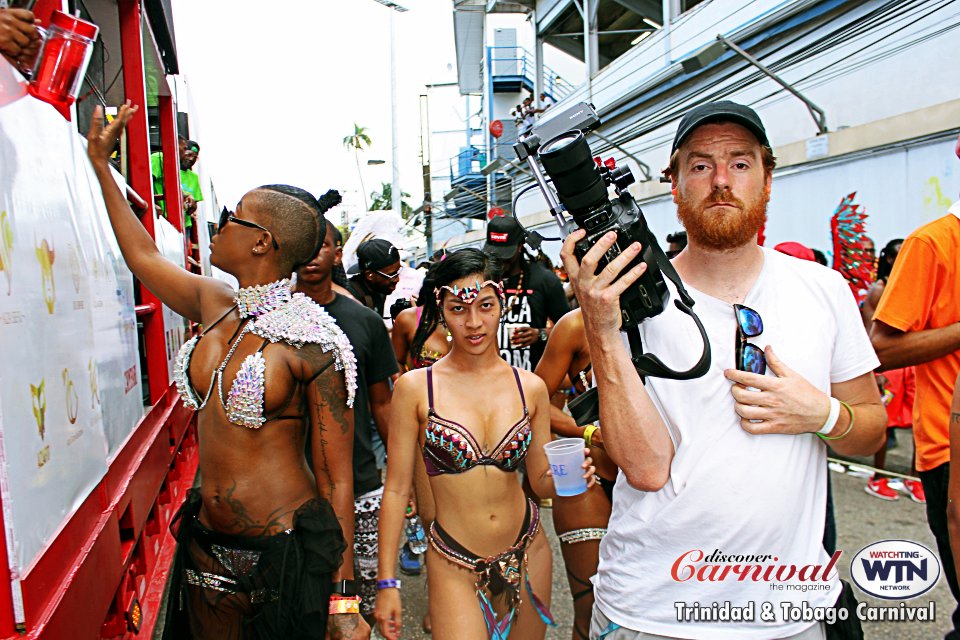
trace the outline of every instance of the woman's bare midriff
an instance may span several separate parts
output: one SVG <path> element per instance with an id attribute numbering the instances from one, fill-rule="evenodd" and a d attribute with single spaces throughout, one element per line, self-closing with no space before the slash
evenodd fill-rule
<path id="1" fill-rule="evenodd" d="M 495 555 L 515 544 L 523 522 L 526 510 L 526 499 L 515 472 L 506 472 L 490 466 L 481 466 L 460 474 L 448 474 L 431 478 L 431 487 L 436 503 L 436 522 L 463 547 L 478 555 L 485 556 Z"/>
<path id="2" fill-rule="evenodd" d="M 301 420 L 273 420 L 254 430 L 222 422 L 215 416 L 201 415 L 199 420 L 201 493 L 202 505 L 199 516 L 202 523 L 213 530 L 229 534 L 255 536 L 274 534 L 292 528 L 295 509 L 318 495 L 315 478 L 305 461 L 303 426 Z"/>

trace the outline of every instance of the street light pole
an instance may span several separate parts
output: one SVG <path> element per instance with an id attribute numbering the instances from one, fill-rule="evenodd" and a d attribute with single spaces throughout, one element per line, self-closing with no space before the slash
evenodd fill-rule
<path id="1" fill-rule="evenodd" d="M 390 16 L 390 63 L 391 111 L 392 143 L 392 185 L 391 189 L 392 199 L 392 209 L 397 215 L 402 215 L 401 192 L 399 181 L 398 123 L 397 118 L 397 97 L 396 78 L 397 74 L 396 65 L 395 11 L 391 11 Z"/>
<path id="2" fill-rule="evenodd" d="M 396 80 L 397 71 L 396 62 L 395 29 L 395 19 L 394 12 L 405 12 L 409 10 L 391 0 L 374 0 L 391 9 L 390 20 L 390 84 L 391 106 L 392 148 L 392 176 L 391 189 L 392 193 L 391 208 L 398 214 L 402 214 L 401 193 L 399 182 L 399 164 L 398 139 Z"/>

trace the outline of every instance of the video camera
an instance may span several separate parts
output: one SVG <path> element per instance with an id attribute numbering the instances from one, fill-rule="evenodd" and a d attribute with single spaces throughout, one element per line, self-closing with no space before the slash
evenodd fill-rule
<path id="1" fill-rule="evenodd" d="M 579 103 L 536 126 L 513 146 L 519 160 L 526 161 L 564 236 L 579 228 L 586 230 L 586 237 L 577 243 L 574 252 L 579 261 L 601 237 L 612 230 L 617 232 L 616 242 L 598 263 L 598 272 L 634 242 L 641 243 L 642 251 L 622 272 L 626 272 L 642 260 L 647 266 L 645 272 L 620 298 L 623 331 L 628 335 L 635 367 L 640 375 L 684 380 L 703 376 L 709 368 L 711 358 L 709 341 L 702 323 L 692 310 L 694 302 L 648 226 L 641 210 L 627 188 L 635 179 L 629 166 L 617 167 L 613 158 L 604 161 L 594 157 L 584 135 L 598 126 L 601 121 L 591 104 Z M 664 275 L 676 285 L 679 298 L 674 305 L 694 320 L 702 337 L 704 348 L 699 361 L 687 371 L 673 371 L 654 354 L 644 354 L 638 327 L 642 322 L 663 312 L 670 298 Z M 578 396 L 569 406 L 578 424 L 593 422 L 599 415 L 599 405 L 594 392 Z M 609 199 L 608 189 L 613 186 L 617 197 Z M 573 219 L 568 221 L 563 214 L 564 209 Z M 544 177 L 540 164 L 551 180 Z M 556 193 L 548 186 L 551 181 Z"/>

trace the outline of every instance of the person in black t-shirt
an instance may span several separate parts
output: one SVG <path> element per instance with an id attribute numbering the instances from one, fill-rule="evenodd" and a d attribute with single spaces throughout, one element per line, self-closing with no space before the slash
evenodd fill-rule
<path id="1" fill-rule="evenodd" d="M 528 258 L 523 249 L 526 232 L 514 216 L 500 216 L 492 219 L 487 225 L 487 239 L 482 250 L 503 262 L 503 280 L 506 298 L 506 314 L 501 325 L 499 340 L 501 354 L 512 366 L 533 371 L 542 356 L 551 328 L 547 326 L 550 319 L 554 324 L 570 310 L 562 285 L 556 274 L 538 262 Z"/>
<path id="2" fill-rule="evenodd" d="M 331 290 L 333 267 L 341 261 L 340 232 L 328 221 L 325 239 L 317 257 L 297 271 L 297 290 L 311 298 L 334 318 L 351 343 L 357 362 L 357 385 L 354 413 L 353 474 L 354 478 L 355 520 L 354 554 L 362 614 L 370 621 L 376 596 L 377 552 L 377 533 L 383 487 L 372 444 L 373 424 L 386 443 L 391 393 L 390 378 L 399 371 L 386 327 L 376 312 Z"/>
<path id="3" fill-rule="evenodd" d="M 348 279 L 347 288 L 353 296 L 365 306 L 374 310 L 380 317 L 384 318 L 384 306 L 386 297 L 393 293 L 399 283 L 401 267 L 399 252 L 388 240 L 375 238 L 361 243 L 357 250 L 358 263 L 347 272 L 353 276 Z"/>

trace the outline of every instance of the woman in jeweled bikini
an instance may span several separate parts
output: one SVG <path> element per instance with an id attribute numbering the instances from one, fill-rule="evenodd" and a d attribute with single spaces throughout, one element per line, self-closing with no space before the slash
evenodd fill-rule
<path id="1" fill-rule="evenodd" d="M 224 210 L 211 249 L 211 263 L 238 278 L 239 292 L 216 279 L 194 275 L 164 258 L 125 200 L 107 162 L 124 126 L 137 111 L 127 103 L 105 130 L 100 107 L 95 109 L 88 138 L 88 154 L 101 187 L 111 223 L 127 265 L 138 279 L 174 311 L 206 327 L 201 335 L 185 343 L 175 365 L 175 384 L 185 406 L 198 412 L 200 487 L 190 491 L 172 526 L 178 541 L 164 638 L 215 638 L 219 640 L 322 639 L 369 638 L 369 627 L 359 618 L 356 599 L 342 598 L 335 592 L 349 592 L 351 584 L 337 581 L 352 579 L 353 500 L 351 455 L 353 436 L 352 401 L 356 375 L 352 349 L 344 334 L 319 306 L 300 294 L 291 294 L 288 277 L 297 265 L 312 260 L 323 239 L 322 211 L 340 199 L 332 192 L 319 201 L 305 191 L 284 185 L 263 186 L 244 195 L 235 212 Z M 304 457 L 307 428 L 311 429 L 314 469 L 309 469 Z"/>
<path id="2" fill-rule="evenodd" d="M 375 615 L 382 636 L 394 640 L 400 635 L 402 586 L 396 577 L 396 557 L 416 456 L 422 456 L 436 505 L 436 518 L 429 529 L 429 604 L 435 640 L 543 639 L 550 617 L 551 552 L 540 528 L 538 505 L 525 497 L 515 472 L 523 459 L 532 485 L 541 498 L 556 494 L 543 447 L 549 440 L 550 403 L 543 382 L 532 373 L 511 367 L 500 357 L 497 336 L 504 303 L 498 268 L 492 259 L 475 248 L 453 252 L 434 269 L 434 299 L 424 303 L 437 305 L 440 317 L 452 337 L 450 353 L 432 366 L 408 372 L 399 379 L 393 397 L 389 449 L 390 453 L 379 534 L 381 554 Z M 592 486 L 595 472 L 591 459 L 584 460 L 584 476 Z"/>

